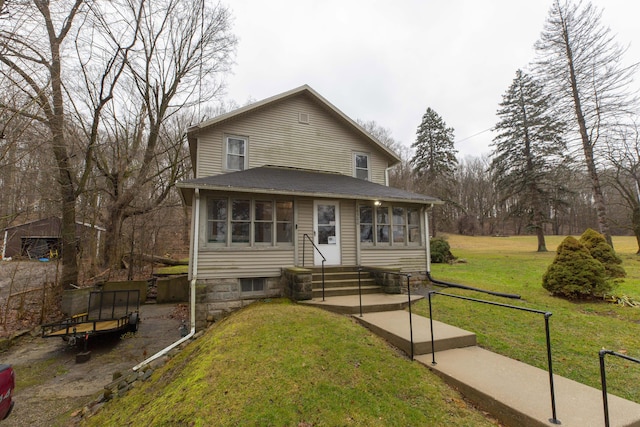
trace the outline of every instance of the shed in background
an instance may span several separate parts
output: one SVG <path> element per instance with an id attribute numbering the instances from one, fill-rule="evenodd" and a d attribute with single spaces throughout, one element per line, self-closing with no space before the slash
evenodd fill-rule
<path id="1" fill-rule="evenodd" d="M 61 248 L 61 221 L 59 217 L 52 216 L 47 218 L 9 227 L 4 228 L 2 248 L 2 260 L 14 258 L 25 258 L 32 259 L 51 258 L 59 255 Z M 79 241 L 88 242 L 95 242 L 96 257 L 98 255 L 101 242 L 102 233 L 107 230 L 100 226 L 76 222 L 76 235 Z"/>

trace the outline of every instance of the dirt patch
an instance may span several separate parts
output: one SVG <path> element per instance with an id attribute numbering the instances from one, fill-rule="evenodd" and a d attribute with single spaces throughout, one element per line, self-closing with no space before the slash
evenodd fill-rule
<path id="1" fill-rule="evenodd" d="M 69 413 L 80 408 L 100 393 L 107 384 L 112 381 L 114 372 L 125 373 L 137 364 L 180 338 L 180 324 L 187 319 L 187 309 L 186 305 L 163 304 L 148 304 L 140 307 L 140 322 L 138 333 L 112 337 L 100 337 L 89 341 L 90 360 L 82 364 L 75 363 L 75 356 L 79 351 L 77 347 L 70 347 L 59 338 L 43 338 L 29 335 L 22 338 L 5 353 L 0 354 L 0 362 L 13 365 L 16 372 L 18 386 L 14 397 L 16 404 L 13 413 L 2 425 L 7 426 L 65 426 L 69 424 Z"/>

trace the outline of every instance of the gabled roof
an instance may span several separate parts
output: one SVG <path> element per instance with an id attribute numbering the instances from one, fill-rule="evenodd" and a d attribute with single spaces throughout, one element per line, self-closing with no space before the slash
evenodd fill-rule
<path id="1" fill-rule="evenodd" d="M 225 174 L 183 181 L 177 184 L 181 191 L 185 202 L 190 205 L 193 189 L 197 189 L 246 193 L 330 198 L 341 199 L 353 199 L 392 202 L 413 203 L 426 205 L 441 204 L 439 199 L 394 188 L 347 176 L 342 174 L 271 166 L 264 166 Z"/>
<path id="2" fill-rule="evenodd" d="M 307 96 L 327 111 L 337 119 L 345 124 L 370 142 L 389 157 L 389 166 L 393 166 L 401 161 L 400 157 L 336 107 L 307 85 L 304 85 L 299 87 L 248 105 L 232 111 L 202 122 L 187 129 L 187 136 L 190 148 L 191 159 L 193 164 L 197 164 L 196 153 L 197 135 L 208 128 L 213 127 L 237 118 L 248 115 L 272 104 L 297 96 Z"/>

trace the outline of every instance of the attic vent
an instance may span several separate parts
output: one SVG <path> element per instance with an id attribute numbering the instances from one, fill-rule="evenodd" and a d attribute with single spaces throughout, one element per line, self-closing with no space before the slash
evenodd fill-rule
<path id="1" fill-rule="evenodd" d="M 309 114 L 307 113 L 301 113 L 303 112 L 299 113 L 299 119 L 298 117 L 299 123 L 308 124 L 309 122 Z"/>

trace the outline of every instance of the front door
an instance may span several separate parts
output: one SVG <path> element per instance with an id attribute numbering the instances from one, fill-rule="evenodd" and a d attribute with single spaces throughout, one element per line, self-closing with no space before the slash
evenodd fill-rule
<path id="1" fill-rule="evenodd" d="M 339 202 L 321 200 L 323 201 L 314 201 L 314 242 L 326 260 L 326 265 L 340 265 L 341 261 L 340 239 L 339 206 Z M 314 265 L 322 265 L 322 258 L 318 252 L 314 250 Z"/>

